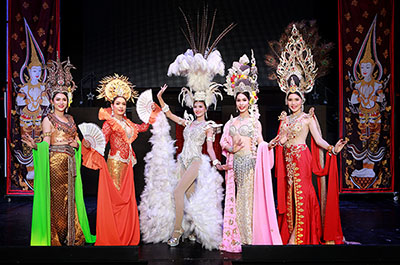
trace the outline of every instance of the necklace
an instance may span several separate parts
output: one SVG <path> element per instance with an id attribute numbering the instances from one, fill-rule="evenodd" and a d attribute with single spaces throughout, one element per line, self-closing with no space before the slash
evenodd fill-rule
<path id="1" fill-rule="evenodd" d="M 193 121 L 193 124 L 197 125 L 205 121 L 203 120 L 200 121 L 198 120 L 197 119 Z"/>
<path id="2" fill-rule="evenodd" d="M 300 113 L 293 115 L 295 114 L 290 115 L 288 118 L 289 123 L 292 123 L 296 121 L 299 116 L 302 116 L 300 115 L 304 112 L 298 112 Z"/>
<path id="3" fill-rule="evenodd" d="M 243 117 L 239 115 L 238 118 L 238 120 L 242 122 L 243 121 L 247 119 L 249 117 Z"/>

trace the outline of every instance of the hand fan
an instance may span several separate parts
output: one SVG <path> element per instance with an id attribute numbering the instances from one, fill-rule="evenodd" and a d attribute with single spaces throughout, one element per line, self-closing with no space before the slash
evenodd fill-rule
<path id="1" fill-rule="evenodd" d="M 149 89 L 141 93 L 137 101 L 136 107 L 136 111 L 137 111 L 139 117 L 143 122 L 148 123 L 149 121 L 150 116 L 152 112 L 152 108 L 151 107 L 153 102 L 152 91 L 153 90 Z"/>
<path id="2" fill-rule="evenodd" d="M 86 141 L 90 143 L 92 148 L 94 149 L 103 156 L 105 151 L 106 141 L 103 133 L 100 127 L 97 125 L 93 123 L 83 123 L 78 125 L 78 127 Z"/>

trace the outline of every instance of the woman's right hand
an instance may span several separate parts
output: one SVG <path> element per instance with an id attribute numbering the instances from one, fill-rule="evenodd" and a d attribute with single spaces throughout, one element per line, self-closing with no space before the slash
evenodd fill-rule
<path id="1" fill-rule="evenodd" d="M 165 90 L 167 89 L 168 85 L 164 84 L 161 88 L 157 95 L 157 98 L 161 98 Z"/>
<path id="2" fill-rule="evenodd" d="M 92 148 L 91 147 L 91 146 L 90 142 L 85 139 L 83 139 L 82 142 L 83 146 L 88 149 Z"/>
<path id="3" fill-rule="evenodd" d="M 235 153 L 239 151 L 243 148 L 244 148 L 244 145 L 240 137 L 239 136 L 238 140 L 234 141 L 233 148 L 233 153 Z"/>
<path id="4" fill-rule="evenodd" d="M 222 171 L 226 171 L 232 169 L 232 166 L 230 166 L 227 164 L 223 165 L 219 164 L 215 167 L 219 170 Z"/>
<path id="5" fill-rule="evenodd" d="M 268 148 L 271 149 L 275 147 L 275 146 L 279 144 L 280 140 L 280 135 L 277 136 L 268 143 Z"/>
<path id="6" fill-rule="evenodd" d="M 21 139 L 23 143 L 24 143 L 29 147 L 32 149 L 37 149 L 37 145 L 33 138 L 29 135 L 28 134 L 24 134 Z"/>

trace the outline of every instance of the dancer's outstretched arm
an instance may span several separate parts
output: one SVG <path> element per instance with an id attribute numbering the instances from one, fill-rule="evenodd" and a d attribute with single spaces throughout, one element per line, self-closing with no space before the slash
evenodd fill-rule
<path id="1" fill-rule="evenodd" d="M 185 126 L 185 124 L 184 119 L 183 119 L 176 115 L 172 113 L 168 106 L 164 101 L 162 97 L 162 96 L 164 92 L 168 86 L 165 83 L 161 88 L 157 95 L 158 100 L 159 100 L 162 110 L 168 118 L 175 122 L 175 123 Z"/>

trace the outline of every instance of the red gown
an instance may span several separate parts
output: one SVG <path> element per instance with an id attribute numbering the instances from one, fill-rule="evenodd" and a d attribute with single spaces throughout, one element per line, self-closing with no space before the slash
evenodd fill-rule
<path id="1" fill-rule="evenodd" d="M 295 233 L 295 244 L 317 244 L 329 242 L 343 243 L 343 237 L 340 220 L 338 193 L 338 176 L 336 156 L 327 153 L 325 169 L 321 167 L 319 155 L 319 149 L 312 137 L 312 154 L 306 144 L 293 145 L 289 147 L 276 146 L 276 171 L 278 194 L 278 221 L 283 243 L 287 244 L 294 229 Z M 323 224 L 321 221 L 321 214 L 320 205 L 312 181 L 312 172 L 318 176 L 329 176 L 328 190 L 326 201 L 325 216 Z"/>
<path id="2" fill-rule="evenodd" d="M 132 142 L 137 138 L 139 132 L 146 131 L 150 125 L 144 123 L 141 125 L 136 124 L 125 118 L 125 124 L 131 128 L 132 134 L 127 136 L 122 124 L 112 117 L 110 109 L 100 109 L 99 114 L 99 120 L 105 120 L 103 127 L 103 132 L 107 142 L 110 142 L 110 153 L 107 161 L 97 152 L 92 149 L 87 149 L 82 145 L 83 164 L 87 167 L 93 169 L 100 169 L 98 192 L 97 215 L 97 222 L 96 229 L 97 239 L 95 245 L 138 245 L 140 238 L 139 221 L 137 205 L 135 194 L 133 171 L 133 165 L 136 164 L 136 158 L 131 146 Z"/>

